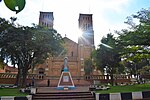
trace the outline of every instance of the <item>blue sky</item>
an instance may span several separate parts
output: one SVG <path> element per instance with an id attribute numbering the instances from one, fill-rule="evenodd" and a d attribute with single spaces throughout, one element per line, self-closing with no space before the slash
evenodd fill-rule
<path id="1" fill-rule="evenodd" d="M 67 35 L 67 37 L 77 42 L 77 37 L 78 39 L 77 33 L 79 32 L 78 29 L 78 23 L 79 13 L 90 14 L 88 13 L 93 14 L 93 19 L 95 39 L 95 45 L 97 46 L 100 42 L 101 38 L 110 32 L 114 33 L 114 30 L 120 30 L 128 27 L 127 26 L 124 22 L 125 20 L 126 22 L 126 17 L 136 13 L 138 11 L 142 9 L 143 8 L 148 9 L 150 6 L 150 0 L 26 0 L 26 5 L 24 9 L 24 10 L 17 14 L 14 14 L 16 13 L 11 11 L 4 5 L 4 1 L 0 2 L 0 17 L 2 17 L 8 19 L 13 16 L 18 18 L 17 23 L 27 26 L 31 26 L 32 23 L 38 24 L 39 18 L 39 12 L 42 11 L 50 12 L 54 12 L 54 28 L 63 36 Z"/>

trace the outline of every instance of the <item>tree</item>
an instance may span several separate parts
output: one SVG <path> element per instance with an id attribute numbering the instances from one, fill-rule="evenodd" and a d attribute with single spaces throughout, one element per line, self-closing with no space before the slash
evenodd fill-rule
<path id="1" fill-rule="evenodd" d="M 90 75 L 91 74 L 93 70 L 93 66 L 92 61 L 91 59 L 85 59 L 84 63 L 84 67 L 85 75 Z"/>
<path id="2" fill-rule="evenodd" d="M 138 14 L 135 14 L 127 18 L 130 18 L 126 23 L 132 27 L 129 30 L 125 29 L 127 30 L 122 30 L 122 32 L 119 32 L 119 37 L 121 41 L 122 39 L 122 42 L 120 43 L 122 43 L 127 46 L 127 45 L 131 45 L 132 47 L 132 45 L 137 46 L 135 45 L 142 46 L 146 47 L 150 45 L 150 40 L 149 42 L 150 36 L 149 34 L 150 30 L 150 10 L 143 9 L 140 11 L 136 13 Z M 134 21 L 130 19 L 137 19 L 139 20 L 139 24 L 137 25 L 133 25 L 131 24 L 135 22 L 131 22 Z"/>
<path id="3" fill-rule="evenodd" d="M 0 69 L 4 69 L 5 65 L 5 64 L 1 59 L 0 61 Z"/>
<path id="4" fill-rule="evenodd" d="M 104 72 L 105 67 L 107 70 L 106 69 L 107 74 L 111 75 L 112 83 L 113 85 L 113 73 L 114 75 L 117 71 L 117 68 L 121 66 L 120 65 L 119 63 L 121 60 L 119 53 L 120 47 L 117 42 L 113 35 L 110 33 L 111 34 L 107 34 L 107 37 L 103 37 L 101 41 L 101 44 L 100 44 L 98 49 L 96 51 L 96 64 L 100 70 Z"/>
<path id="5" fill-rule="evenodd" d="M 17 80 L 18 78 L 17 84 L 21 83 L 21 86 L 24 86 L 26 82 L 26 77 L 28 73 L 28 70 L 34 67 L 36 64 L 43 63 L 47 57 L 51 56 L 56 55 L 62 50 L 62 40 L 61 35 L 57 33 L 57 31 L 53 29 L 49 29 L 39 26 L 30 27 L 18 26 L 18 27 L 14 25 L 8 23 L 8 21 L 3 21 L 3 23 L 1 23 L 1 28 L 4 29 L 0 31 L 0 48 L 1 48 L 0 52 L 1 58 L 4 60 L 2 61 L 6 60 L 6 63 L 11 62 L 15 67 L 17 64 L 18 69 L 18 73 Z M 3 27 L 3 24 L 7 26 L 10 26 L 8 27 Z"/>
<path id="6" fill-rule="evenodd" d="M 138 72 L 142 75 L 149 75 L 150 73 L 150 66 L 144 66 L 143 68 L 138 70 Z"/>
<path id="7" fill-rule="evenodd" d="M 149 62 L 150 56 L 150 49 L 149 51 L 150 43 L 150 34 L 149 36 L 150 30 L 150 10 L 142 9 L 142 10 L 133 15 L 127 18 L 130 18 L 126 23 L 130 25 L 131 27 L 130 29 L 122 30 L 121 32 L 117 32 L 119 33 L 119 45 L 120 43 L 123 47 L 123 51 L 121 55 L 125 62 L 123 63 L 130 63 L 130 66 L 126 67 L 131 71 L 131 73 L 136 75 L 137 74 L 137 70 L 140 69 L 145 66 L 150 64 Z M 138 25 L 132 24 L 135 22 L 132 22 L 134 18 L 138 19 L 139 20 L 139 24 Z"/>

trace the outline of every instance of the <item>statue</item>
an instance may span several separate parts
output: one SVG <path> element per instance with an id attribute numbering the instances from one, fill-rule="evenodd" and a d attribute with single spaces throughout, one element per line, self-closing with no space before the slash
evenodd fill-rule
<path id="1" fill-rule="evenodd" d="M 62 90 L 75 89 L 74 82 L 73 81 L 70 73 L 67 66 L 68 66 L 68 59 L 66 56 L 64 59 L 64 67 L 61 73 L 61 74 L 58 84 L 57 89 Z"/>
<path id="2" fill-rule="evenodd" d="M 64 67 L 67 67 L 68 63 L 68 58 L 66 56 L 64 59 Z"/>
<path id="3" fill-rule="evenodd" d="M 68 64 L 68 58 L 66 56 L 64 59 L 64 67 L 63 71 L 66 71 L 64 72 L 68 71 L 68 66 L 67 68 Z"/>

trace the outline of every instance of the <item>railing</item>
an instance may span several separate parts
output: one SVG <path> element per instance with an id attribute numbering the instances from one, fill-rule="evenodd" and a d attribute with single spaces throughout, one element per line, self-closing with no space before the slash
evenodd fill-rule
<path id="1" fill-rule="evenodd" d="M 150 79 L 150 75 L 141 75 L 141 78 Z"/>
<path id="2" fill-rule="evenodd" d="M 5 73 L 0 73 L 0 78 L 16 78 L 17 74 Z"/>
<path id="3" fill-rule="evenodd" d="M 91 81 L 95 82 L 93 81 L 99 81 L 103 83 L 107 83 L 112 81 L 113 80 L 114 80 L 114 82 L 118 83 L 131 82 L 130 78 L 131 80 L 131 76 L 129 75 L 113 75 L 113 79 L 112 79 L 110 75 L 87 75 L 86 77 L 85 75 L 85 80 Z"/>
<path id="4" fill-rule="evenodd" d="M 87 75 L 85 76 L 72 76 L 73 80 L 81 80 L 94 81 L 98 81 L 96 80 L 103 82 L 110 82 L 112 80 L 110 75 Z M 46 79 L 57 80 L 61 77 L 59 76 L 47 76 L 44 74 L 28 74 L 27 77 L 27 79 Z M 113 75 L 113 80 L 116 82 L 126 82 L 131 81 L 132 78 L 131 75 Z M 17 74 L 7 73 L 0 73 L 0 78 L 10 78 L 8 79 L 14 78 L 12 79 L 16 78 Z M 141 75 L 141 78 L 150 79 L 150 75 Z"/>
<path id="5" fill-rule="evenodd" d="M 111 79 L 111 75 L 87 75 L 86 74 L 85 79 L 90 80 L 94 80 L 107 79 Z M 130 79 L 132 77 L 129 75 L 113 75 L 113 78 L 116 79 Z"/>
<path id="6" fill-rule="evenodd" d="M 59 76 L 47 76 L 44 74 L 28 74 L 27 77 L 27 79 L 34 79 L 32 78 L 37 79 L 58 79 L 61 77 Z M 17 74 L 7 73 L 0 73 L 0 78 L 16 78 Z M 84 76 L 72 76 L 73 79 L 78 79 L 76 80 L 80 79 L 78 80 L 83 79 L 84 79 Z"/>
<path id="7" fill-rule="evenodd" d="M 75 80 L 84 80 L 86 78 L 83 76 L 72 76 L 72 79 Z M 57 80 L 61 77 L 59 76 L 46 76 L 46 79 L 55 80 Z"/>
<path id="8" fill-rule="evenodd" d="M 34 79 L 32 78 L 37 79 L 45 79 L 46 77 L 46 75 L 44 74 L 28 74 L 27 77 L 27 79 Z"/>
<path id="9" fill-rule="evenodd" d="M 101 80 L 110 79 L 110 76 L 108 75 L 86 75 L 85 78 L 87 80 Z"/>
<path id="10" fill-rule="evenodd" d="M 28 74 L 27 77 L 27 79 L 34 79 L 32 78 L 37 79 L 42 79 L 46 78 L 46 75 L 44 74 Z M 17 76 L 17 74 L 7 73 L 0 73 L 0 78 L 16 78 Z"/>

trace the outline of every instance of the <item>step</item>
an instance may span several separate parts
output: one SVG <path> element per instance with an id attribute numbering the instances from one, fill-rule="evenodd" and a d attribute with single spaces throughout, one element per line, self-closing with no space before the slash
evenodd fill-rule
<path id="1" fill-rule="evenodd" d="M 59 92 L 39 92 L 33 95 L 33 96 L 32 100 L 95 100 L 95 99 L 91 92 L 87 91 L 88 92 L 71 92 L 67 91 L 63 92 L 57 91 Z"/>
<path id="2" fill-rule="evenodd" d="M 33 96 L 33 98 L 41 98 L 46 99 L 47 98 L 52 99 L 56 99 L 61 98 L 66 99 L 69 98 L 67 99 L 72 98 L 92 98 L 93 96 L 92 95 L 88 95 L 76 96 L 71 96 L 67 95 L 69 96 Z"/>
<path id="3" fill-rule="evenodd" d="M 31 100 L 95 100 L 95 98 L 79 98 L 73 99 L 75 98 L 63 99 L 62 98 L 56 99 L 42 99 L 44 98 L 40 99 L 34 99 L 34 98 Z"/>
<path id="4" fill-rule="evenodd" d="M 92 95 L 90 94 L 36 94 L 33 96 L 74 96 L 87 95 Z"/>
<path id="5" fill-rule="evenodd" d="M 70 95 L 70 96 L 83 95 L 91 95 L 91 93 L 62 93 L 64 94 L 60 93 L 38 93 L 34 95 L 37 96 L 65 96 L 66 94 L 66 96 Z"/>
<path id="6" fill-rule="evenodd" d="M 64 94 L 68 93 L 66 94 L 78 93 L 92 93 L 90 91 L 84 92 L 69 92 L 65 91 L 67 92 L 38 92 L 35 94 L 57 94 L 55 93 L 59 94 L 57 93 L 62 94 Z"/>

